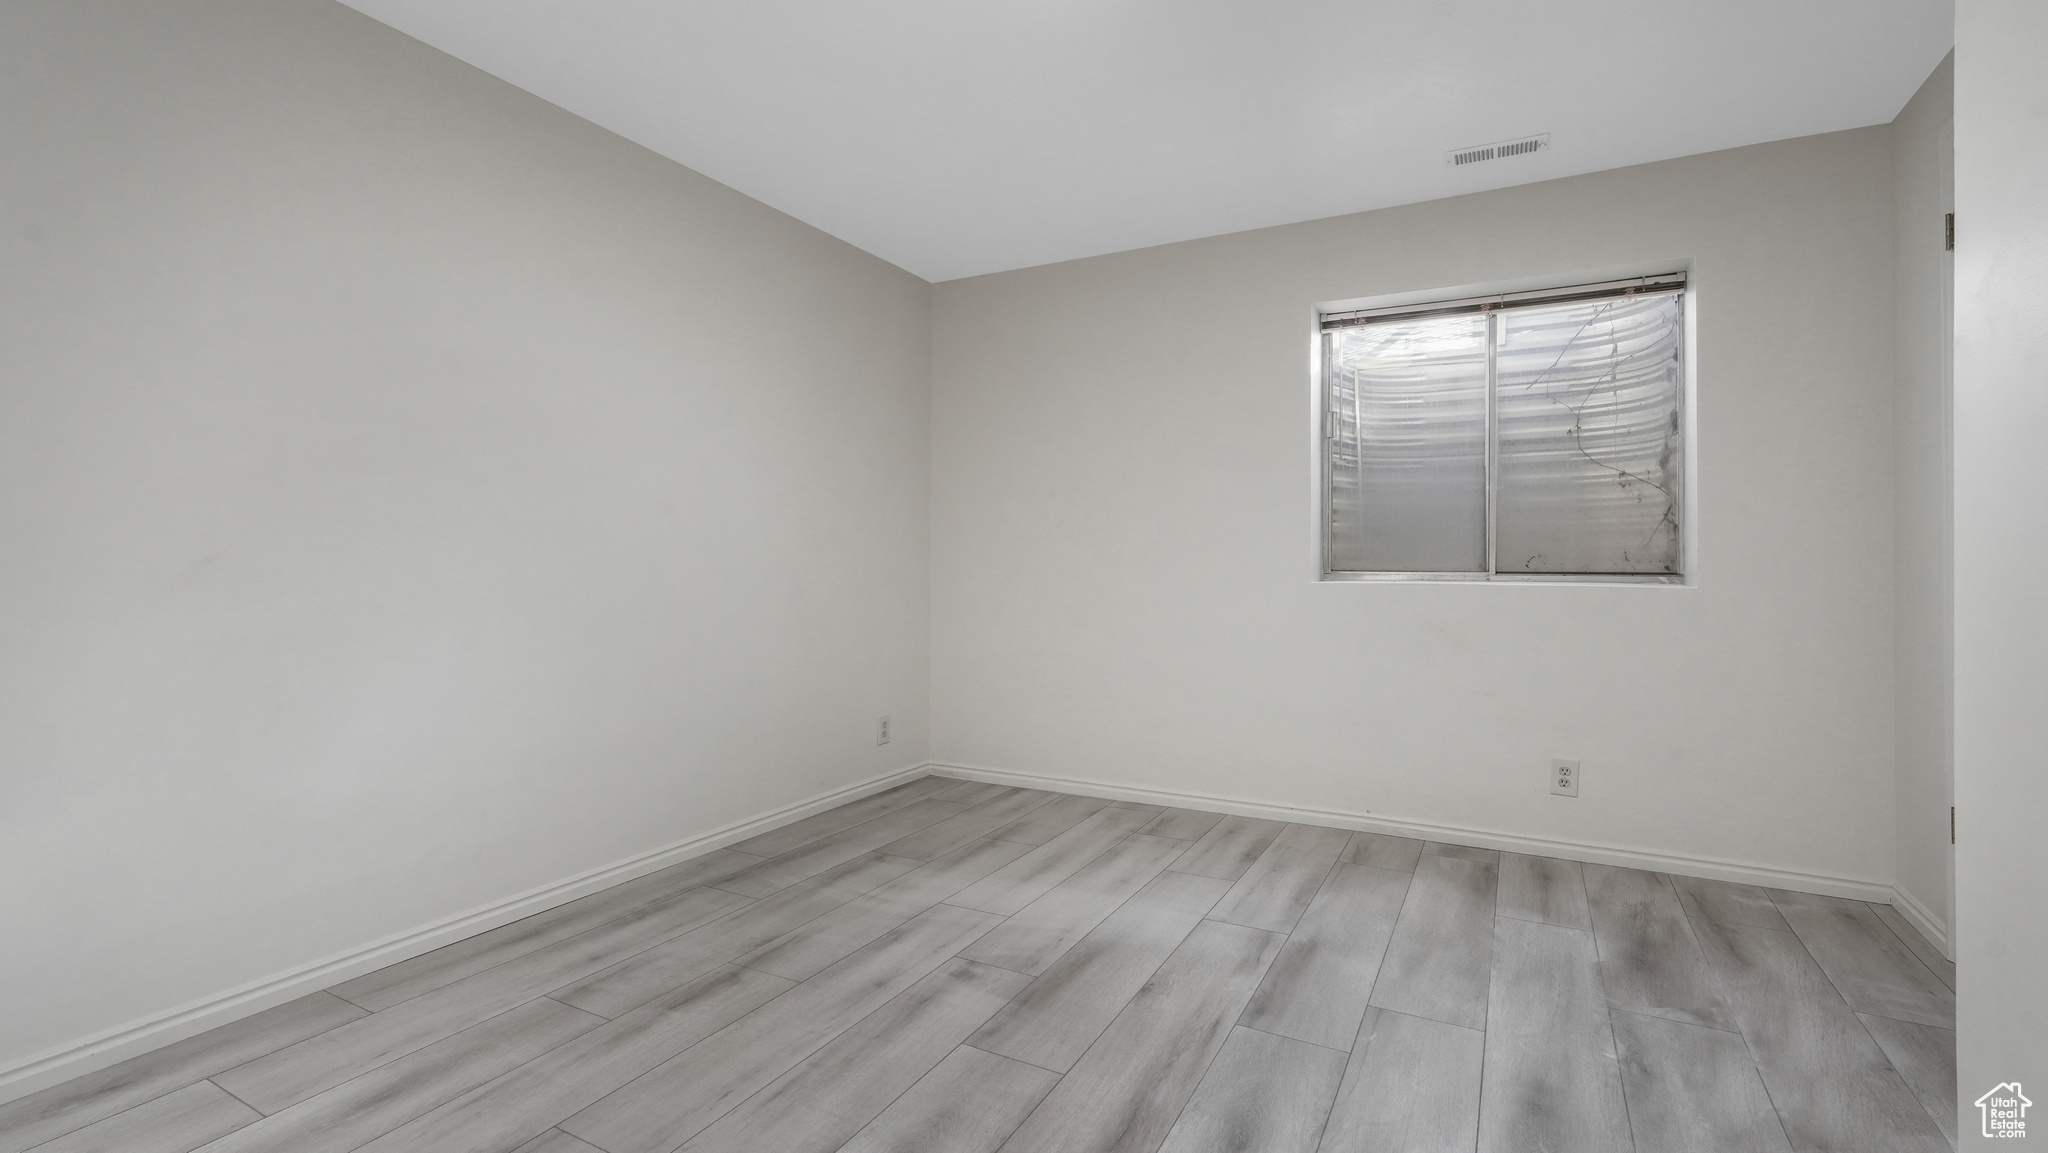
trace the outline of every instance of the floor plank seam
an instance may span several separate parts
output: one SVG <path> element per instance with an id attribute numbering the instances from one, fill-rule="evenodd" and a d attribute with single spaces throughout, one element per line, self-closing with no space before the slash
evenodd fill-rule
<path id="1" fill-rule="evenodd" d="M 730 1103 L 728 1107 L 709 1117 L 698 1129 L 670 1148 L 667 1153 L 674 1153 L 701 1135 L 708 1132 L 722 1120 L 740 1110 L 750 1101 L 772 1091 L 784 1077 L 797 1070 L 840 1037 L 857 1028 L 865 1021 L 884 1011 L 895 998 L 892 997 L 861 1016 L 845 1024 L 845 1026 L 819 1042 L 815 1047 L 804 1053 L 788 1064 L 781 1072 L 770 1078 L 752 1093 Z M 797 986 L 793 986 L 791 990 L 785 990 L 783 995 L 793 992 Z M 899 1091 L 896 1097 L 891 1099 L 891 1103 L 902 1095 Z M 848 1134 L 847 1140 L 851 1140 L 854 1134 Z M 951 955 L 957 957 L 957 952 Z"/>
<path id="2" fill-rule="evenodd" d="M 1524 916 L 1509 912 L 1497 911 L 1495 915 L 1497 919 L 1511 920 L 1527 924 L 1537 924 L 1557 928 L 1569 929 L 1582 932 L 1591 932 L 1591 930 L 1579 925 L 1565 925 L 1533 916 Z"/>
<path id="3" fill-rule="evenodd" d="M 940 1065 L 943 1061 L 945 1057 L 941 1057 L 939 1061 L 936 1061 L 922 1073 L 917 1077 L 913 1079 L 891 1098 L 882 1108 L 875 1111 L 873 1115 L 869 1120 L 869 1124 L 876 1118 L 878 1118 L 914 1089 Z M 842 1148 L 847 1144 L 854 1140 L 862 1130 L 866 1128 L 865 1123 L 847 1134 L 846 1140 L 840 1143 L 835 1149 Z M 988 1018 L 985 1018 L 974 1027 L 978 1029 L 994 1016 L 994 1012 L 991 1012 Z M 968 1035 L 972 1035 L 973 1030 L 969 1030 Z M 956 1044 L 955 1049 L 963 1046 Z M 951 1050 L 947 1051 L 950 1055 Z"/>
<path id="4" fill-rule="evenodd" d="M 1687 914 L 1687 921 L 1700 921 L 1710 924 L 1726 925 L 1746 929 L 1753 929 L 1796 937 L 1796 933 L 1789 928 L 1781 929 L 1768 926 L 1762 926 L 1732 921 L 1728 921 L 1710 917 Z"/>
<path id="5" fill-rule="evenodd" d="M 1188 1106 L 1200 1092 L 1201 1087 L 1220 1056 L 1224 1045 L 1218 1045 L 1217 1051 L 1203 1067 L 1200 1073 L 1190 1078 L 1191 1087 L 1187 1096 L 1175 1111 L 1172 1121 L 1162 1127 L 1164 1132 L 1169 1139 L 1184 1117 Z M 1233 1017 L 1233 1024 L 1225 1028 L 1226 1040 L 1231 1028 L 1236 1028 Z M 1166 1143 L 1163 1137 L 1161 1144 Z"/>
<path id="6" fill-rule="evenodd" d="M 955 952 L 952 956 L 978 964 L 1008 972 L 1030 979 L 1035 980 L 1038 975 L 1029 973 L 991 962 L 960 956 L 967 950 L 973 948 L 978 941 L 963 945 L 961 949 Z M 1001 928 L 1000 924 L 996 928 Z"/>
<path id="7" fill-rule="evenodd" d="M 1601 1027 L 1606 1038 L 1606 1072 L 1610 1072 L 1615 1082 L 1615 1093 L 1622 1106 L 1622 1131 L 1628 1141 L 1632 1153 L 1636 1146 L 1633 1121 L 1630 1114 L 1626 1082 L 1620 1067 L 1620 1051 L 1614 1035 L 1613 1016 L 1615 1009 L 1607 983 L 1604 954 L 1600 947 L 1599 934 L 1592 929 L 1592 892 L 1587 886 L 1588 929 L 1584 930 L 1591 945 L 1594 959 L 1592 975 L 1599 1002 L 1605 1011 L 1600 1015 Z M 1497 909 L 1495 921 L 1518 919 L 1511 916 L 1503 916 Z M 1489 1005 L 1489 1024 L 1492 1019 L 1491 1005 Z M 1480 1133 L 1485 1133 L 1483 1116 Z M 1550 926 L 1554 928 L 1572 928 L 1568 926 Z M 1482 1084 L 1482 1103 L 1485 1098 Z M 1580 872 L 1583 887 L 1583 871 Z"/>
<path id="8" fill-rule="evenodd" d="M 638 948 L 634 948 L 629 952 L 620 952 L 613 958 L 607 959 L 606 968 L 621 964 L 648 951 L 661 947 L 678 938 L 758 904 L 758 900 L 729 890 L 719 889 L 714 885 L 684 886 L 671 894 L 634 907 L 624 912 L 561 940 L 543 943 L 533 948 L 504 958 L 494 963 L 467 974 L 456 980 L 419 992 L 414 996 L 387 1006 L 382 1009 L 372 1011 L 372 1016 L 376 1013 L 387 1013 L 397 1010 L 410 1003 L 461 983 L 479 978 L 486 974 L 494 972 L 508 965 L 515 964 L 546 949 L 564 944 L 588 933 L 595 933 L 613 926 L 658 903 L 679 900 L 692 892 L 713 889 L 726 895 L 744 898 L 748 902 L 711 919 L 659 938 L 648 940 Z M 584 978 L 579 977 L 570 982 L 548 990 L 536 997 L 548 996 Z M 323 991 L 338 997 L 331 988 Z M 590 1012 L 575 1006 L 566 1006 L 584 1012 Z M 591 1015 L 603 1017 L 603 1013 Z M 353 1023 L 344 1021 L 343 1025 Z M 333 1028 L 343 1027 L 338 1025 Z"/>
<path id="9" fill-rule="evenodd" d="M 1857 1012 L 1849 990 L 1843 988 L 1835 975 L 1819 962 L 1813 948 L 1799 932 L 1796 924 L 1791 917 L 1785 917 L 1793 938 L 1805 952 L 1808 958 L 1827 981 L 1846 1007 L 1850 1010 L 1850 1014 L 1883 1061 L 1886 1067 L 1899 1077 L 1901 1083 L 1905 1083 L 1904 1075 L 1893 1062 L 1891 1055 L 1870 1031 L 1867 1023 L 1862 1020 L 1863 1015 Z M 1786 913 L 1781 903 L 1766 889 L 1766 894 L 1782 916 Z"/>
<path id="10" fill-rule="evenodd" d="M 1006 1060 L 1014 1061 L 1049 1073 L 1056 1077 L 1063 1078 L 1065 1074 L 1028 1060 L 997 1053 L 963 1042 L 958 1048 L 971 1048 L 983 1053 Z"/>
<path id="11" fill-rule="evenodd" d="M 607 1016 L 606 1014 L 587 1009 L 581 1009 L 575 1006 L 569 1005 L 565 1002 L 555 998 L 551 992 L 540 996 L 534 1000 L 548 1000 L 565 1008 L 573 1009 L 580 1012 L 584 1012 L 607 1021 L 617 1020 L 619 1016 L 625 1016 L 624 1012 L 615 1016 Z"/>
<path id="12" fill-rule="evenodd" d="M 974 1137 L 959 1153 L 1096 1151 L 1143 1134 L 1144 1153 L 1187 1153 L 1233 1133 L 1257 1134 L 1289 1152 L 1455 1133 L 1479 1153 L 1565 1144 L 1582 1153 L 1623 1153 L 1714 1137 L 1726 1147 L 1932 1149 L 1947 1132 L 1940 1073 L 1953 1059 L 1953 983 L 1930 943 L 1888 906 L 1516 854 L 1351 832 L 1318 878 L 1330 842 L 1315 826 L 954 782 L 811 815 L 799 832 L 758 834 L 777 854 L 745 853 L 587 894 L 542 923 L 496 927 L 355 979 L 296 1002 L 260 1026 L 165 1047 L 169 1054 L 10 1113 L 0 1105 L 0 1153 L 91 1141 L 94 1148 L 210 1128 L 224 1148 L 392 1149 L 529 1146 L 620 1153 L 786 1148 L 876 1151 L 940 1132 Z M 986 990 L 933 1018 L 900 984 L 936 961 Z M 818 977 L 928 914 L 952 927 L 827 979 Z M 899 1062 L 870 1059 L 877 1038 L 920 1036 Z M 693 894 L 710 921 L 653 908 Z M 1558 1108 L 1526 1108 L 1528 1093 L 1557 1094 Z M 669 949 L 588 987 L 613 966 Z M 539 989 L 586 961 L 599 968 Z M 897 840 L 835 860 L 900 828 Z"/>
<path id="13" fill-rule="evenodd" d="M 238 1096 L 218 1083 L 212 1077 L 201 1079 L 206 1083 L 211 1084 L 222 1092 L 251 1109 L 263 1117 L 274 1115 L 266 1112 Z"/>
<path id="14" fill-rule="evenodd" d="M 1348 1057 L 1353 1050 L 1341 1049 L 1298 1038 L 1243 1024 L 1241 1019 L 1233 1024 L 1233 1028 L 1238 1028 L 1298 1044 L 1306 1044 L 1330 1052 L 1342 1054 Z"/>
<path id="15" fill-rule="evenodd" d="M 1650 1020 L 1678 1023 L 1693 1027 L 1709 1029 L 1717 1033 L 1740 1036 L 1740 1029 L 1727 1029 L 1694 1021 L 1681 1021 L 1655 1013 L 1637 1009 L 1632 1009 L 1609 1005 L 1610 1012 L 1621 1013 Z"/>
<path id="16" fill-rule="evenodd" d="M 90 1119 L 63 1131 L 54 1133 L 30 1147 L 28 1153 L 96 1125 L 116 1119 L 137 1109 L 145 1107 L 200 1083 L 210 1081 L 210 1078 L 200 1078 L 193 1081 L 178 1084 L 148 1098 L 136 1101 L 126 1107 L 101 1117 Z M 260 1117 L 262 1111 L 257 1110 Z"/>
<path id="17" fill-rule="evenodd" d="M 1859 1013 L 1858 1016 L 1867 1016 L 1897 1023 L 1911 1025 L 1920 1028 L 1930 1028 L 1944 1032 L 1953 1033 L 1957 1030 L 1940 1026 L 1927 1025 L 1921 1022 L 1915 1022 L 1881 1013 Z"/>
<path id="18" fill-rule="evenodd" d="M 1488 1072 L 1488 1063 L 1484 1060 L 1482 1047 L 1482 1059 L 1480 1065 L 1480 1072 L 1476 1087 L 1478 1102 L 1475 1108 L 1475 1120 L 1473 1130 L 1475 1145 L 1485 1131 L 1487 1122 L 1486 1099 L 1486 1080 Z M 1484 1030 L 1481 1029 L 1481 1043 L 1484 1044 Z"/>
<path id="19" fill-rule="evenodd" d="M 1786 1124 L 1783 1109 L 1779 1106 L 1776 1095 L 1771 1088 L 1769 1079 L 1763 1075 L 1763 1065 L 1756 1051 L 1755 1044 L 1745 1031 L 1739 1034 L 1743 1040 L 1745 1052 L 1749 1055 L 1751 1064 L 1757 1075 L 1767 1100 L 1771 1105 L 1772 1113 L 1786 1139 L 1788 1146 L 1792 1146 L 1792 1134 L 1790 1126 Z"/>
<path id="20" fill-rule="evenodd" d="M 1574 925 L 1564 925 L 1531 917 L 1520 917 L 1510 913 L 1504 913 L 1496 911 L 1495 920 L 1508 920 L 1523 924 L 1531 924 L 1583 933 L 1593 936 L 1593 930 Z"/>
<path id="21" fill-rule="evenodd" d="M 335 991 L 336 986 L 329 986 L 319 991 L 324 992 L 357 1007 L 362 1009 L 367 1013 L 372 1013 L 378 1011 L 351 999 Z"/>
<path id="22" fill-rule="evenodd" d="M 1608 1038 L 1608 1052 L 1611 1068 L 1616 1081 L 1616 1094 L 1622 1105 L 1623 1132 L 1627 1135 L 1631 1153 L 1638 1149 L 1632 1110 L 1627 1091 L 1627 1080 L 1620 1067 L 1620 1048 L 1615 1039 L 1613 1021 L 1614 1009 L 1610 1003 L 1603 1018 Z M 1601 990 L 1602 1000 L 1606 1000 L 1604 985 Z"/>

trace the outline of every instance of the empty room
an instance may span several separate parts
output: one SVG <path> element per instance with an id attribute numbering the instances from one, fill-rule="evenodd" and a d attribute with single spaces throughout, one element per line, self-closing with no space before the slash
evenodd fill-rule
<path id="1" fill-rule="evenodd" d="M 2038 455 L 2048 419 L 2048 7 L 2029 0 L 950 4 L 895 0 L 0 0 L 0 1153 L 1936 1153 L 2027 1137 L 2048 1074 L 2047 617 L 2031 581 L 2048 563 Z"/>

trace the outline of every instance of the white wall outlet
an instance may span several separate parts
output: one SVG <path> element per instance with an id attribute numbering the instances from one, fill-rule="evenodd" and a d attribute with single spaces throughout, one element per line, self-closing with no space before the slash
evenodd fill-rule
<path id="1" fill-rule="evenodd" d="M 1579 794 L 1580 761 L 1576 759 L 1553 758 L 1551 762 L 1550 783 L 1550 792 L 1555 795 L 1575 797 Z"/>
<path id="2" fill-rule="evenodd" d="M 885 715 L 877 718 L 876 733 L 876 745 L 887 745 L 890 741 L 890 717 Z"/>

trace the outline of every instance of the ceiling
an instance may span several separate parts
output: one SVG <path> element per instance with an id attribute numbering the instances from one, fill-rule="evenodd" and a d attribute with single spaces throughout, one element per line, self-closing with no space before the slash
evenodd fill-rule
<path id="1" fill-rule="evenodd" d="M 364 13 L 933 282 L 1890 121 L 1952 44 L 1951 0 L 1179 0 L 864 0 L 346 0 Z M 1548 132 L 1549 150 L 1460 169 L 1444 164 L 1446 150 Z"/>

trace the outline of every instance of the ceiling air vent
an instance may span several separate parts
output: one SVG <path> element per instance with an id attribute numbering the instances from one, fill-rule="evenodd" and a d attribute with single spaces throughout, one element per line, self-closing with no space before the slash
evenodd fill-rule
<path id="1" fill-rule="evenodd" d="M 1532 153 L 1549 148 L 1550 136 L 1546 133 L 1514 140 L 1454 150 L 1445 154 L 1446 166 L 1457 167 Z"/>

